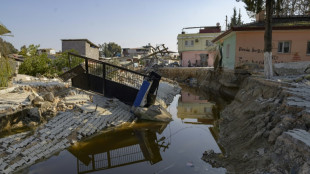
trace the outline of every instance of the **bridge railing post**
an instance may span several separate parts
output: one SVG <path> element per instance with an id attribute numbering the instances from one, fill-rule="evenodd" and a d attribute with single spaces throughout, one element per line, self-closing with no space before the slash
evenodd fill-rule
<path id="1" fill-rule="evenodd" d="M 89 64 L 88 59 L 84 59 L 85 61 L 85 67 L 87 79 L 87 88 L 90 89 L 90 85 L 89 74 L 89 66 L 88 62 Z"/>
<path id="2" fill-rule="evenodd" d="M 103 69 L 103 93 L 105 96 L 106 92 L 106 64 L 104 63 L 102 63 Z"/>
<path id="3" fill-rule="evenodd" d="M 73 68 L 71 66 L 71 56 L 69 51 L 68 56 L 68 66 L 71 68 L 69 69 Z"/>

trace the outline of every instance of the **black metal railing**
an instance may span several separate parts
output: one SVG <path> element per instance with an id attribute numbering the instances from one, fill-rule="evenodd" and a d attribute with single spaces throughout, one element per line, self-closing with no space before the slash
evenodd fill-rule
<path id="1" fill-rule="evenodd" d="M 76 62 L 81 62 L 80 60 L 85 60 L 81 63 L 85 66 L 86 72 L 88 74 L 89 74 L 104 78 L 104 77 L 109 80 L 123 84 L 129 86 L 134 87 L 139 89 L 139 88 L 143 81 L 144 77 L 147 77 L 147 75 L 139 73 L 129 69 L 115 65 L 99 60 L 93 59 L 75 54 L 73 53 L 68 53 L 69 58 L 69 62 L 70 68 L 74 68 L 74 66 L 77 66 Z"/>
<path id="2" fill-rule="evenodd" d="M 68 53 L 68 60 L 69 68 L 72 69 L 81 64 L 84 69 L 86 69 L 84 73 L 72 78 L 72 86 L 77 87 L 83 89 L 101 93 L 108 97 L 115 97 L 128 104 L 132 104 L 143 82 L 144 78 L 149 77 L 149 76 L 134 71 L 126 68 L 115 65 L 99 60 L 89 58 L 72 53 Z"/>

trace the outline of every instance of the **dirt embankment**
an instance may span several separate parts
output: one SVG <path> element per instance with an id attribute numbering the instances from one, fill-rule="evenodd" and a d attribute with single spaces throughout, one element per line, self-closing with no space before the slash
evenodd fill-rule
<path id="1" fill-rule="evenodd" d="M 244 80 L 234 99 L 221 113 L 220 130 L 220 144 L 224 147 L 226 152 L 224 156 L 210 152 L 206 152 L 203 157 L 204 160 L 212 164 L 216 167 L 223 166 L 230 172 L 243 173 L 310 173 L 310 162 L 309 158 L 310 150 L 310 130 L 309 93 L 310 89 L 308 82 L 304 84 L 284 83 L 273 81 L 269 81 L 257 78 L 251 77 Z"/>
<path id="2" fill-rule="evenodd" d="M 229 71 L 213 71 L 213 69 L 204 67 L 196 68 L 198 67 L 183 67 L 179 68 L 160 68 L 157 72 L 164 77 L 172 79 L 177 81 L 181 83 L 184 83 L 190 86 L 197 87 L 207 93 L 211 93 L 221 96 L 225 98 L 233 99 L 238 91 L 242 81 L 251 75 L 248 72 L 243 70 Z"/>

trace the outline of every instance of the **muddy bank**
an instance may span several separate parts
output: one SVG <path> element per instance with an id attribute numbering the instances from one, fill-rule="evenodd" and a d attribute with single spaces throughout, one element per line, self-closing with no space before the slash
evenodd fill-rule
<path id="1" fill-rule="evenodd" d="M 289 80 L 282 78 L 274 79 L 270 81 L 258 78 L 251 77 L 244 80 L 240 88 L 233 101 L 221 112 L 220 131 L 219 143 L 224 147 L 226 152 L 224 155 L 220 154 L 215 154 L 211 151 L 205 153 L 203 159 L 217 167 L 224 166 L 228 172 L 237 173 L 310 173 L 310 162 L 309 158 L 310 146 L 310 135 L 309 131 L 310 127 L 310 82 L 305 78 L 298 83 L 293 79 Z"/>
<path id="2" fill-rule="evenodd" d="M 246 70 L 224 71 L 219 70 L 214 72 L 212 68 L 202 67 L 177 67 L 173 68 L 159 68 L 158 73 L 164 77 L 172 79 L 181 83 L 183 83 L 193 87 L 197 87 L 207 93 L 212 93 L 215 95 L 221 96 L 225 98 L 233 99 L 238 91 L 241 84 L 243 80 L 251 75 Z"/>

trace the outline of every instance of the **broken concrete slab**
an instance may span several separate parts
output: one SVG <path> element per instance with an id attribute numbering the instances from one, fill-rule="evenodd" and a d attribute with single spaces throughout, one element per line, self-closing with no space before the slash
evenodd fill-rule
<path id="1" fill-rule="evenodd" d="M 280 76 L 295 75 L 304 74 L 307 69 L 310 65 L 310 61 L 305 61 L 301 62 L 297 62 L 281 63 L 275 63 L 274 65 L 274 69 L 275 73 L 279 75 Z"/>
<path id="2" fill-rule="evenodd" d="M 70 104 L 84 103 L 88 101 L 90 101 L 90 99 L 89 95 L 83 94 L 76 94 L 78 95 L 66 96 L 64 99 L 65 104 L 69 105 Z"/>
<path id="3" fill-rule="evenodd" d="M 157 121 L 168 122 L 172 120 L 172 115 L 164 108 L 160 105 L 153 105 L 148 108 L 143 108 L 139 107 L 134 109 L 134 113 L 139 119 L 148 120 Z"/>

